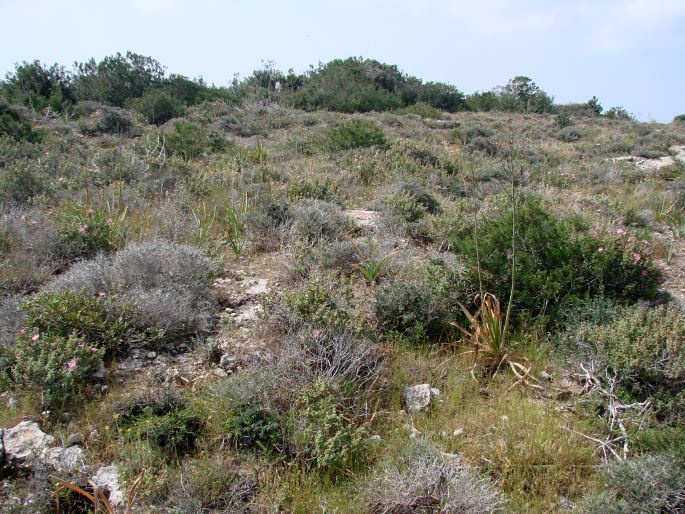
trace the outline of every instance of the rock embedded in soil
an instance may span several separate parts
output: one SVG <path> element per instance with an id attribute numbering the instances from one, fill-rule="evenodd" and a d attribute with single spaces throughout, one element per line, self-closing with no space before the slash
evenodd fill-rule
<path id="1" fill-rule="evenodd" d="M 407 411 L 411 413 L 414 412 L 419 412 L 427 408 L 430 404 L 432 399 L 440 394 L 439 390 L 435 388 L 431 388 L 430 384 L 420 384 L 405 388 L 403 395 L 403 401 Z"/>

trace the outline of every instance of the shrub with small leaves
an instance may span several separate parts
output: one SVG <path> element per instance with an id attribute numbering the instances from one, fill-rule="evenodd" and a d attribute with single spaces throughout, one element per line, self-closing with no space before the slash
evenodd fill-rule
<path id="1" fill-rule="evenodd" d="M 317 278 L 313 278 L 308 281 L 298 290 L 284 295 L 284 303 L 294 314 L 304 321 L 312 323 L 318 326 L 341 326 L 345 324 L 349 317 L 346 311 L 340 307 L 330 287 L 321 279 Z"/>
<path id="2" fill-rule="evenodd" d="M 644 456 L 623 462 L 612 463 L 602 471 L 601 477 L 606 489 L 602 492 L 589 495 L 578 502 L 574 511 L 580 514 L 615 514 L 641 513 L 648 514 L 677 513 L 685 511 L 685 467 L 682 462 L 668 455 L 657 454 Z"/>
<path id="3" fill-rule="evenodd" d="M 319 241 L 332 241 L 341 237 L 352 229 L 354 225 L 352 220 L 344 214 L 337 205 L 323 201 L 306 199 L 293 206 L 287 212 L 292 218 L 292 228 L 295 234 L 301 239 L 313 243 Z"/>
<path id="4" fill-rule="evenodd" d="M 331 128 L 326 135 L 325 140 L 325 146 L 332 150 L 342 150 L 360 147 L 380 146 L 382 147 L 387 144 L 387 140 L 383 131 L 373 122 L 359 118 L 354 118 L 336 127 Z"/>
<path id="5" fill-rule="evenodd" d="M 324 380 L 319 380 L 303 391 L 299 399 L 297 409 L 294 414 L 297 420 L 298 428 L 293 436 L 298 455 L 306 466 L 310 466 L 333 477 L 351 469 L 357 462 L 362 461 L 367 431 L 362 427 L 357 427 L 346 419 L 333 392 Z"/>
<path id="6" fill-rule="evenodd" d="M 246 448 L 256 448 L 264 452 L 268 452 L 274 449 L 281 440 L 281 428 L 275 417 L 261 406 L 248 402 L 242 402 L 237 404 L 228 417 L 225 428 L 231 439 L 237 447 Z"/>
<path id="7" fill-rule="evenodd" d="M 447 514 L 486 514 L 502 511 L 506 501 L 487 477 L 481 476 L 457 455 L 444 453 L 427 441 L 419 440 L 411 443 L 399 456 L 389 456 L 388 462 L 371 483 L 366 494 L 371 512 L 375 514 L 385 513 L 436 512 Z"/>
<path id="8" fill-rule="evenodd" d="M 74 204 L 70 204 L 65 209 L 61 221 L 60 239 L 65 248 L 65 252 L 73 259 L 80 258 L 89 258 L 100 252 L 108 252 L 114 249 L 116 245 L 117 232 L 116 227 L 110 218 L 100 208 L 88 208 L 80 207 Z"/>
<path id="9" fill-rule="evenodd" d="M 83 393 L 88 384 L 93 382 L 93 375 L 101 365 L 104 351 L 96 346 L 88 343 L 75 333 L 66 337 L 59 335 L 28 330 L 16 338 L 14 350 L 13 378 L 17 384 L 40 388 L 43 405 L 50 409 L 61 409 L 70 403 L 79 393 Z"/>
<path id="10" fill-rule="evenodd" d="M 191 452 L 195 449 L 197 439 L 202 433 L 204 429 L 203 421 L 198 415 L 188 408 L 175 409 L 163 415 L 156 415 L 146 413 L 133 421 L 125 432 L 127 436 L 136 439 L 146 440 L 153 446 L 162 451 L 168 459 L 178 459 Z"/>

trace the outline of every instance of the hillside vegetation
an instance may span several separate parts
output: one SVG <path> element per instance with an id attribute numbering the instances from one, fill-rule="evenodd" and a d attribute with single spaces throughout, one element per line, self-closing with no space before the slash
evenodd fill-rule
<path id="1" fill-rule="evenodd" d="M 620 106 L 604 111 L 596 97 L 583 104 L 558 105 L 528 77 L 516 77 L 504 86 L 466 96 L 453 85 L 423 81 L 377 61 L 354 58 L 333 61 L 302 74 L 280 72 L 270 64 L 225 89 L 170 73 L 152 58 L 130 53 L 64 67 L 23 62 L 0 83 L 0 500 L 3 512 L 119 512 L 172 513 L 264 512 L 475 513 L 498 512 L 685 512 L 685 123 L 680 115 L 671 124 L 640 123 Z"/>

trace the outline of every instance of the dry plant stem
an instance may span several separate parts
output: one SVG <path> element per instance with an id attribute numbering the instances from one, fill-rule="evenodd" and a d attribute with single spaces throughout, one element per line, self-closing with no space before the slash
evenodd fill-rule
<path id="1" fill-rule="evenodd" d="M 626 411 L 638 410 L 636 417 L 641 428 L 646 414 L 653 407 L 649 400 L 627 404 L 621 403 L 615 392 L 616 387 L 621 382 L 617 374 L 611 375 L 608 370 L 604 370 L 604 378 L 599 378 L 595 370 L 596 362 L 591 362 L 586 365 L 582 363 L 578 364 L 581 372 L 576 374 L 575 378 L 583 382 L 585 392 L 596 392 L 607 400 L 607 411 L 606 420 L 609 426 L 609 433 L 605 440 L 602 440 L 574 431 L 580 435 L 599 444 L 598 448 L 602 451 L 605 463 L 609 461 L 607 450 L 616 458 L 621 461 L 627 460 L 629 453 L 629 439 L 625 424 L 627 420 L 625 416 Z M 620 443 L 622 452 L 618 454 L 617 447 Z"/>

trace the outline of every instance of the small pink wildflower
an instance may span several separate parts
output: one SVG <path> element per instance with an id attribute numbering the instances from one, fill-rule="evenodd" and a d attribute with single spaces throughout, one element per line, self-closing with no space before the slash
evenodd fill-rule
<path id="1" fill-rule="evenodd" d="M 642 256 L 637 252 L 633 252 L 632 256 L 635 261 L 635 262 L 639 262 L 642 258 Z"/>
<path id="2" fill-rule="evenodd" d="M 600 246 L 597 251 L 600 253 L 603 253 L 604 251 L 604 247 L 602 247 Z"/>
<path id="3" fill-rule="evenodd" d="M 641 273 L 642 277 L 647 277 L 649 275 L 647 270 L 645 269 L 643 269 Z"/>
<path id="4" fill-rule="evenodd" d="M 38 340 L 40 336 L 38 335 L 40 334 L 36 334 L 31 337 L 31 340 L 35 342 L 36 341 Z"/>
<path id="5" fill-rule="evenodd" d="M 102 291 L 100 291 L 99 293 L 98 291 L 98 296 L 101 297 L 102 297 L 106 296 L 106 292 Z"/>
<path id="6" fill-rule="evenodd" d="M 620 228 L 616 230 L 616 234 L 620 235 L 624 235 L 625 234 L 625 230 L 622 228 Z"/>
<path id="7" fill-rule="evenodd" d="M 84 235 L 87 231 L 89 227 L 86 223 L 85 225 L 81 226 L 78 231 L 79 231 L 79 234 Z"/>
<path id="8" fill-rule="evenodd" d="M 22 334 L 26 333 L 26 329 L 27 328 L 23 327 L 18 330 L 19 335 L 20 334 Z"/>
<path id="9" fill-rule="evenodd" d="M 641 240 L 641 243 L 645 245 L 647 245 L 650 243 L 646 240 Z"/>
<path id="10" fill-rule="evenodd" d="M 95 353 L 99 351 L 98 350 L 96 347 L 92 347 L 90 348 L 91 352 Z"/>
<path id="11" fill-rule="evenodd" d="M 312 337 L 316 338 L 320 335 L 320 331 L 317 329 L 313 329 L 311 333 Z"/>
<path id="12" fill-rule="evenodd" d="M 71 369 L 75 368 L 78 362 L 78 359 L 76 358 L 72 358 L 67 362 L 67 366 L 70 370 Z"/>

